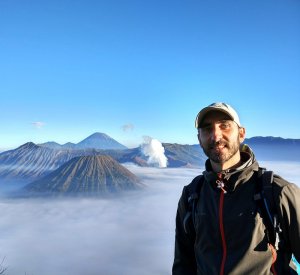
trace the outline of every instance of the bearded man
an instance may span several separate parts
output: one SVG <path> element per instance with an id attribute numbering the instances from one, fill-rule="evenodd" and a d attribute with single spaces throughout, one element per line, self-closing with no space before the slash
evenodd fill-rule
<path id="1" fill-rule="evenodd" d="M 225 103 L 214 103 L 200 110 L 196 118 L 196 125 L 199 143 L 208 158 L 205 171 L 188 185 L 184 187 L 178 206 L 176 220 L 175 253 L 172 275 L 182 275 L 245 274 L 297 274 L 291 260 L 293 254 L 299 263 L 300 257 L 300 189 L 294 184 L 288 182 L 280 177 L 269 172 L 264 174 L 272 175 L 268 185 L 263 178 L 264 170 L 260 168 L 251 149 L 243 143 L 246 133 L 245 128 L 241 126 L 238 114 L 231 106 Z"/>

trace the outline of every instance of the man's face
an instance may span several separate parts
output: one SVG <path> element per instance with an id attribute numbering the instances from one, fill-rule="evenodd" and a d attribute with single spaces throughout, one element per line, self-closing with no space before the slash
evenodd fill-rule
<path id="1" fill-rule="evenodd" d="M 209 112 L 204 118 L 201 124 L 201 127 L 198 132 L 198 138 L 200 145 L 203 149 L 204 152 L 210 160 L 216 163 L 223 164 L 230 161 L 237 154 L 239 154 L 239 146 L 243 141 L 245 137 L 245 129 L 240 127 L 225 114 L 221 112 Z"/>

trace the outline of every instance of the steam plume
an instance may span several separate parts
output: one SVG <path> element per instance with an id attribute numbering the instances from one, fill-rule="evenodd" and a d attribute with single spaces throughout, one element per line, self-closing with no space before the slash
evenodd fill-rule
<path id="1" fill-rule="evenodd" d="M 156 166 L 161 167 L 159 168 L 167 167 L 167 158 L 164 154 L 165 150 L 160 141 L 157 140 L 150 137 L 144 137 L 144 142 L 141 147 L 142 149 L 142 153 L 146 156 L 148 157 L 147 163 Z"/>

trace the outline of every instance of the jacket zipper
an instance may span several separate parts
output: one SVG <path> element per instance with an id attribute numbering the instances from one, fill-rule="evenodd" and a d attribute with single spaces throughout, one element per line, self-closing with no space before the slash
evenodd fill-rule
<path id="1" fill-rule="evenodd" d="M 223 218 L 223 211 L 224 199 L 224 195 L 226 192 L 226 190 L 224 188 L 224 184 L 222 179 L 222 175 L 220 172 L 218 175 L 217 185 L 221 190 L 220 194 L 219 209 L 219 224 L 221 237 L 223 254 L 222 256 L 222 260 L 220 270 L 220 275 L 222 275 L 224 274 L 224 270 L 227 253 L 227 249 L 226 245 L 224 229 Z"/>
<path id="2" fill-rule="evenodd" d="M 218 178 L 216 182 L 217 186 L 220 190 L 219 212 L 219 224 L 221 237 L 223 254 L 222 256 L 222 260 L 220 270 L 220 275 L 224 275 L 225 264 L 227 255 L 227 249 L 224 230 L 223 217 L 224 196 L 227 192 L 224 188 L 225 186 L 222 177 L 224 176 L 220 173 L 218 173 L 217 176 Z M 272 267 L 271 265 L 271 270 L 274 275 L 278 275 L 275 269 L 276 253 L 276 250 L 275 253 L 275 259 L 274 256 L 273 256 Z M 271 244 L 271 250 L 276 248 L 274 248 Z M 272 256 L 274 253 L 272 250 Z"/>

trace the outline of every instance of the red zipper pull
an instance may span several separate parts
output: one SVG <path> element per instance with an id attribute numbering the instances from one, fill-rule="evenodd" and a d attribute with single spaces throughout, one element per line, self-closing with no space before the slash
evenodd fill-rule
<path id="1" fill-rule="evenodd" d="M 221 189 L 224 193 L 225 194 L 228 192 L 224 189 L 225 185 L 222 178 L 223 177 L 222 173 L 217 173 L 217 175 L 218 179 L 216 180 L 217 188 Z"/>

